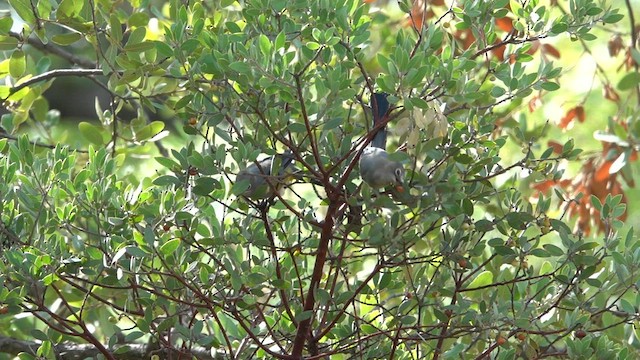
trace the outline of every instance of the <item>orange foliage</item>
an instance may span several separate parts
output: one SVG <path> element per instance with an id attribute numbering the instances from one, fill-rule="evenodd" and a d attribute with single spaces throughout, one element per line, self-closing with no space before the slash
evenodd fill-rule
<path id="1" fill-rule="evenodd" d="M 553 153 L 558 154 L 562 154 L 563 152 L 563 145 L 555 141 L 548 141 L 547 146 L 551 148 L 553 148 Z"/>
<path id="2" fill-rule="evenodd" d="M 542 105 L 540 94 L 537 94 L 531 98 L 528 103 L 528 107 L 530 112 L 533 112 Z"/>
<path id="3" fill-rule="evenodd" d="M 577 118 L 580 122 L 584 122 L 585 120 L 585 114 L 584 109 L 582 105 L 579 105 L 569 110 L 565 115 L 559 122 L 559 127 L 563 129 L 565 129 Z"/>
<path id="4" fill-rule="evenodd" d="M 496 24 L 498 28 L 506 32 L 511 32 L 513 29 L 513 21 L 511 18 L 507 17 L 503 17 L 503 18 L 496 19 Z"/>
<path id="5" fill-rule="evenodd" d="M 414 0 L 412 6 L 409 16 L 406 22 L 405 21 L 405 26 L 412 26 L 418 29 L 422 28 L 425 21 L 434 17 L 435 13 L 431 10 L 430 6 L 437 6 L 444 5 L 444 0 L 431 1 L 427 3 L 424 2 L 424 0 Z M 429 9 L 427 9 L 427 5 L 429 5 Z"/>
<path id="6" fill-rule="evenodd" d="M 604 143 L 602 152 L 599 156 L 588 159 L 583 165 L 580 174 L 573 179 L 563 179 L 559 181 L 548 180 L 534 184 L 532 187 L 539 192 L 548 194 L 554 186 L 562 189 L 573 199 L 566 199 L 567 216 L 577 218 L 576 229 L 588 236 L 594 224 L 599 232 L 605 230 L 605 224 L 602 220 L 599 212 L 591 203 L 591 195 L 596 196 L 603 204 L 608 194 L 613 196 L 622 195 L 621 203 L 628 203 L 621 183 L 618 178 L 619 172 L 611 173 L 611 167 L 615 160 L 610 160 L 606 158 L 609 149 L 614 148 L 620 152 L 625 151 L 616 145 Z M 554 148 L 554 152 L 561 152 L 561 145 L 550 141 L 550 146 Z M 627 216 L 626 212 L 617 219 L 622 221 L 626 220 Z M 574 200 L 578 194 L 583 195 L 579 200 Z M 630 155 L 630 159 L 635 157 Z"/>
<path id="7" fill-rule="evenodd" d="M 542 53 L 553 57 L 557 59 L 558 59 L 561 57 L 560 53 L 556 48 L 549 44 L 546 44 L 542 45 Z"/>

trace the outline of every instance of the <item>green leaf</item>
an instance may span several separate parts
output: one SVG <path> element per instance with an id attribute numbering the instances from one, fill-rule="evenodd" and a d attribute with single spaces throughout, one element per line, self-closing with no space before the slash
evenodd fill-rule
<path id="1" fill-rule="evenodd" d="M 479 219 L 475 224 L 475 229 L 481 233 L 485 233 L 488 232 L 494 228 L 494 222 L 486 219 Z"/>
<path id="2" fill-rule="evenodd" d="M 600 212 L 602 211 L 602 203 L 598 197 L 592 194 L 590 197 L 590 200 L 593 207 Z"/>
<path id="3" fill-rule="evenodd" d="M 390 272 L 384 272 L 378 284 L 378 290 L 382 290 L 384 289 L 390 284 L 392 277 Z"/>
<path id="4" fill-rule="evenodd" d="M 550 255 L 555 256 L 561 256 L 565 254 L 564 250 L 557 246 L 552 244 L 546 244 L 542 246 L 544 247 L 543 248 L 548 251 Z"/>
<path id="5" fill-rule="evenodd" d="M 158 53 L 161 57 L 169 57 L 173 56 L 174 52 L 174 49 L 168 44 L 164 42 L 158 41 L 154 41 L 154 44 Z"/>
<path id="6" fill-rule="evenodd" d="M 148 139 L 156 135 L 161 132 L 164 128 L 165 124 L 161 121 L 154 121 L 149 124 L 143 127 L 135 132 L 136 140 L 143 141 Z"/>
<path id="7" fill-rule="evenodd" d="M 196 180 L 196 184 L 193 189 L 194 194 L 202 196 L 205 196 L 209 194 L 214 190 L 219 187 L 219 182 L 211 177 L 201 177 Z"/>
<path id="8" fill-rule="evenodd" d="M 612 24 L 617 22 L 623 19 L 624 17 L 624 15 L 623 14 L 613 13 L 614 14 L 610 14 L 604 17 L 602 20 L 605 23 Z"/>
<path id="9" fill-rule="evenodd" d="M 84 5 L 84 0 L 62 0 L 56 12 L 57 18 L 72 18 L 78 15 L 81 11 Z"/>
<path id="10" fill-rule="evenodd" d="M 284 32 L 280 32 L 276 38 L 275 41 L 275 50 L 278 50 L 285 47 L 286 36 L 285 36 Z"/>
<path id="11" fill-rule="evenodd" d="M 112 13 L 109 20 L 110 32 L 111 37 L 116 44 L 122 42 L 122 25 L 115 13 Z"/>
<path id="12" fill-rule="evenodd" d="M 305 45 L 308 49 L 312 50 L 316 50 L 320 48 L 320 44 L 316 42 L 312 41 L 308 41 Z"/>
<path id="13" fill-rule="evenodd" d="M 163 255 L 167 256 L 171 254 L 176 251 L 180 244 L 180 240 L 181 239 L 177 238 L 175 239 L 169 240 L 160 247 L 160 251 Z"/>
<path id="14" fill-rule="evenodd" d="M 125 51 L 130 52 L 142 52 L 155 48 L 156 46 L 154 41 L 145 41 L 137 43 L 132 43 L 128 42 L 126 46 L 124 48 Z"/>
<path id="15" fill-rule="evenodd" d="M 18 39 L 8 36 L 0 36 L 0 50 L 13 50 L 17 47 L 18 43 Z"/>
<path id="16" fill-rule="evenodd" d="M 175 161 L 169 158 L 163 157 L 156 157 L 155 160 L 160 164 L 168 169 L 173 171 L 179 169 L 180 169 L 180 165 Z"/>
<path id="17" fill-rule="evenodd" d="M 241 74 L 250 74 L 251 70 L 251 68 L 244 62 L 242 62 L 238 61 L 240 62 L 235 62 L 230 64 L 229 67 L 230 68 L 235 71 Z"/>
<path id="18" fill-rule="evenodd" d="M 24 74 L 26 67 L 26 60 L 24 52 L 20 48 L 13 51 L 10 59 L 9 68 L 9 72 L 12 77 L 16 78 L 20 78 Z"/>
<path id="19" fill-rule="evenodd" d="M 145 26 L 148 24 L 149 20 L 149 16 L 147 13 L 143 12 L 136 12 L 129 17 L 128 22 L 129 25 L 135 27 Z"/>
<path id="20" fill-rule="evenodd" d="M 153 184 L 159 186 L 167 186 L 174 185 L 179 186 L 182 184 L 180 180 L 177 177 L 169 175 L 163 175 L 153 180 Z"/>
<path id="21" fill-rule="evenodd" d="M 541 84 L 541 88 L 548 91 L 554 91 L 559 89 L 560 88 L 559 84 L 558 84 L 554 82 L 545 82 Z"/>
<path id="22" fill-rule="evenodd" d="M 30 331 L 30 335 L 35 339 L 43 341 L 45 341 L 49 340 L 49 338 L 43 331 L 36 329 L 34 329 Z"/>
<path id="23" fill-rule="evenodd" d="M 509 212 L 505 217 L 509 225 L 510 226 L 515 229 L 524 230 L 527 226 L 527 225 L 533 221 L 533 216 L 526 212 Z"/>
<path id="24" fill-rule="evenodd" d="M 490 285 L 493 281 L 493 274 L 489 271 L 483 271 L 483 272 L 479 274 L 475 278 L 467 287 L 468 288 L 476 288 L 485 286 Z"/>
<path id="25" fill-rule="evenodd" d="M 80 133 L 88 140 L 92 143 L 98 145 L 104 145 L 104 140 L 102 136 L 102 128 L 96 126 L 87 122 L 80 122 L 78 126 Z"/>
<path id="26" fill-rule="evenodd" d="M 568 29 L 568 25 L 565 23 L 557 23 L 552 26 L 551 31 L 552 34 L 559 34 L 564 32 Z"/>
<path id="27" fill-rule="evenodd" d="M 31 4 L 31 0 L 9 0 L 10 6 L 15 10 L 19 17 L 27 23 L 31 25 L 35 24 L 36 21 Z"/>
<path id="28" fill-rule="evenodd" d="M 13 25 L 13 19 L 9 16 L 1 18 L 0 19 L 0 35 L 7 35 L 11 29 Z"/>
<path id="29" fill-rule="evenodd" d="M 640 84 L 640 74 L 636 72 L 631 72 L 627 74 L 619 81 L 619 82 L 617 86 L 619 90 L 624 91 L 631 89 L 638 85 L 639 82 Z"/>
<path id="30" fill-rule="evenodd" d="M 262 34 L 258 37 L 259 43 L 259 47 L 263 55 L 267 57 L 270 57 L 271 53 L 271 43 L 266 35 Z"/>
<path id="31" fill-rule="evenodd" d="M 313 313 L 313 311 L 309 310 L 305 311 L 303 311 L 295 315 L 295 320 L 299 322 L 300 321 L 306 320 L 312 317 Z"/>
<path id="32" fill-rule="evenodd" d="M 82 38 L 82 34 L 75 32 L 70 32 L 72 33 L 60 34 L 59 34 L 52 36 L 51 40 L 55 43 L 59 45 L 65 46 L 70 45 L 74 43 Z"/>

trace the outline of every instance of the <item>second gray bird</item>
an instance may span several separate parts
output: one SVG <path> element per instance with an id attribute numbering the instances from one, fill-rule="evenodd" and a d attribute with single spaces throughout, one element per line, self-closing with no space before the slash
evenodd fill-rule
<path id="1" fill-rule="evenodd" d="M 294 159 L 292 152 L 285 152 L 284 154 L 280 154 L 266 158 L 257 162 L 252 163 L 238 173 L 236 177 L 236 183 L 240 183 L 244 182 L 248 183 L 247 189 L 243 191 L 241 195 L 254 200 L 268 199 L 275 195 L 276 192 L 280 193 L 284 187 L 287 175 L 287 170 L 291 170 L 290 169 Z"/>
<path id="2" fill-rule="evenodd" d="M 396 190 L 403 191 L 403 186 L 405 171 L 402 163 L 388 159 L 388 154 L 385 149 L 386 145 L 386 130 L 383 126 L 374 136 L 369 147 L 364 149 L 359 162 L 360 174 L 364 182 L 376 189 L 394 186 Z M 373 94 L 375 99 L 372 102 L 373 122 L 374 126 L 384 119 L 389 109 L 389 104 L 386 94 L 378 93 Z"/>

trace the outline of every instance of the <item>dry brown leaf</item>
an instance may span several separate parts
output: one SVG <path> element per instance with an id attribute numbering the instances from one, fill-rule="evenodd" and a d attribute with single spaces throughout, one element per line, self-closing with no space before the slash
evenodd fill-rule
<path id="1" fill-rule="evenodd" d="M 603 94 L 604 98 L 611 101 L 616 103 L 619 102 L 620 98 L 618 94 L 609 83 L 605 84 L 605 85 L 603 89 Z"/>
<path id="2" fill-rule="evenodd" d="M 530 99 L 528 103 L 528 107 L 530 112 L 533 112 L 541 106 L 542 104 L 541 98 L 539 94 L 537 94 Z"/>
<path id="3" fill-rule="evenodd" d="M 554 47 L 552 45 L 548 44 L 544 44 L 543 46 L 542 44 L 542 52 L 557 59 L 559 59 L 561 56 L 560 52 Z"/>
<path id="4" fill-rule="evenodd" d="M 617 56 L 620 51 L 624 48 L 624 46 L 622 38 L 620 34 L 616 34 L 609 40 L 608 45 L 608 51 L 610 56 L 613 57 Z"/>

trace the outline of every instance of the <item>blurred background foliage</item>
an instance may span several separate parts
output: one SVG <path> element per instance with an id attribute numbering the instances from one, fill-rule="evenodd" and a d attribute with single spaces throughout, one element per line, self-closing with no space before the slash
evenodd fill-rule
<path id="1" fill-rule="evenodd" d="M 0 19 L 0 98 L 4 99 L 0 138 L 1 184 L 0 358 L 166 358 L 397 359 L 440 358 L 637 358 L 640 346 L 637 334 L 640 245 L 635 235 L 639 93 L 637 1 L 552 0 L 432 1 L 289 0 L 203 1 L 9 0 Z M 387 118 L 391 158 L 403 162 L 407 173 L 405 193 L 369 188 L 358 176 L 357 159 L 372 136 L 370 98 L 375 91 L 388 93 L 392 109 Z M 282 194 L 260 202 L 245 198 L 234 176 L 257 160 L 286 151 L 295 156 L 295 170 Z"/>

